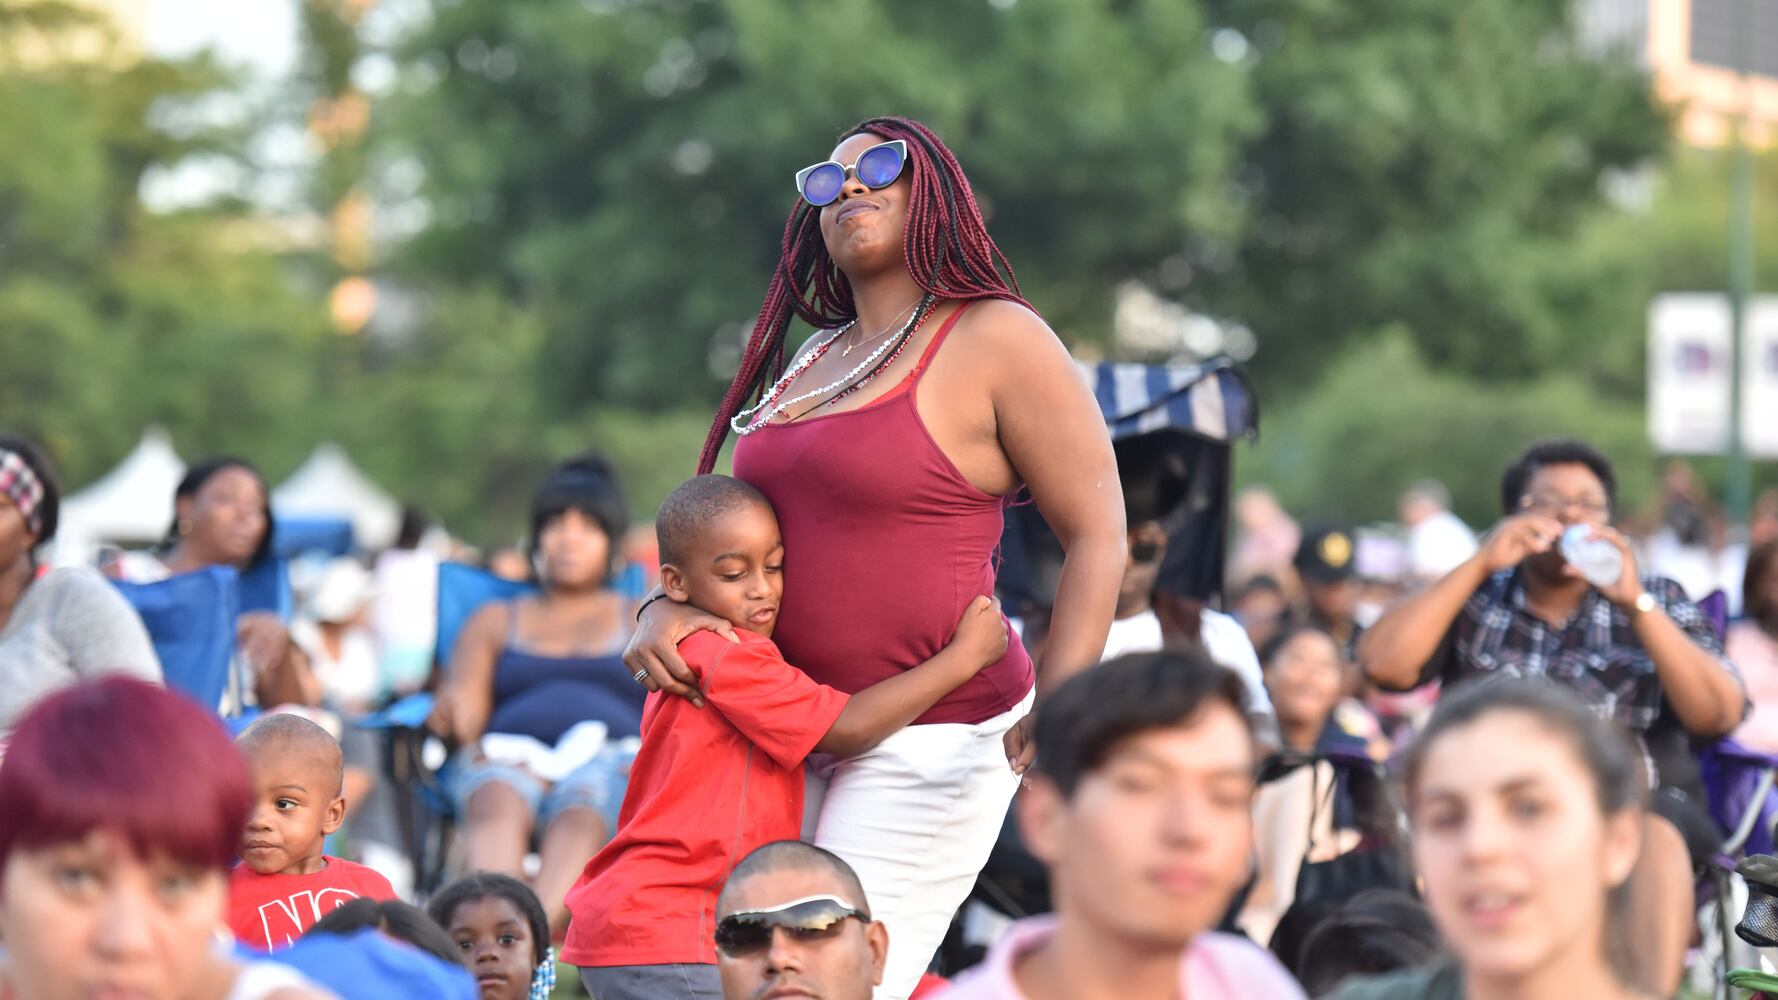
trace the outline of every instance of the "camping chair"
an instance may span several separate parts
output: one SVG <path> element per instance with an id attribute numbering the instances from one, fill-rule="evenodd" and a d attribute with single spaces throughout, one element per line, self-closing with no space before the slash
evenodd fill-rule
<path id="1" fill-rule="evenodd" d="M 236 667 L 236 622 L 240 601 L 238 573 L 231 567 L 212 566 L 147 584 L 112 581 L 141 617 L 159 659 L 168 686 L 219 712 L 227 693 L 233 709 L 229 714 L 238 718 L 246 684 Z"/>
<path id="2" fill-rule="evenodd" d="M 1778 773 L 1778 757 L 1742 746 L 1729 738 L 1695 749 L 1705 793 L 1707 810 L 1720 830 L 1728 831 L 1699 874 L 1697 889 L 1698 911 L 1718 997 L 1724 995 L 1725 971 L 1749 958 L 1745 946 L 1739 942 L 1733 930 L 1734 915 L 1747 904 L 1746 887 L 1733 877 L 1739 862 L 1749 856 L 1778 854 L 1773 831 L 1778 822 L 1778 791 L 1773 787 Z M 1718 589 L 1698 602 L 1698 606 L 1722 637 L 1726 632 L 1727 597 Z"/>
<path id="3" fill-rule="evenodd" d="M 436 698 L 430 691 L 408 696 L 359 721 L 360 728 L 389 730 L 388 773 L 397 786 L 410 791 L 399 817 L 409 853 L 416 863 L 416 884 L 424 892 L 436 887 L 443 878 L 455 808 L 448 791 L 452 763 L 448 755 L 440 762 L 428 761 L 427 743 L 437 739 L 424 728 Z M 438 568 L 435 676 L 442 678 L 461 632 L 473 614 L 487 603 L 511 599 L 538 590 L 534 583 L 506 580 L 472 565 L 443 562 Z"/>
<path id="4" fill-rule="evenodd" d="M 288 562 L 284 556 L 270 556 L 240 574 L 238 582 L 239 612 L 269 611 L 276 614 L 281 622 L 288 624 L 294 613 L 294 598 L 290 581 Z"/>

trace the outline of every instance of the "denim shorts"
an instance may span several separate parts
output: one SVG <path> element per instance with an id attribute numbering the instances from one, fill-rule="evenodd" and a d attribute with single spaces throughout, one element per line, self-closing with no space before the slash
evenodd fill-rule
<path id="1" fill-rule="evenodd" d="M 454 774 L 447 785 L 459 816 L 465 814 L 470 797 L 485 785 L 497 782 L 520 794 L 540 831 L 565 809 L 579 807 L 593 811 L 605 821 L 608 830 L 615 831 L 631 767 L 641 741 L 633 737 L 606 743 L 595 757 L 553 785 L 517 765 L 481 759 L 475 748 L 464 748 L 452 759 Z"/>

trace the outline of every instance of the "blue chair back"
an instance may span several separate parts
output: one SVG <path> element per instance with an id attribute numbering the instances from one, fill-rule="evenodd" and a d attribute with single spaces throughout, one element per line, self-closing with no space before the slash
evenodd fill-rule
<path id="1" fill-rule="evenodd" d="M 448 666 L 459 634 L 472 615 L 483 606 L 491 602 L 509 600 L 522 595 L 537 592 L 537 586 L 531 582 L 507 580 L 472 565 L 442 561 L 438 570 L 437 601 L 436 656 L 440 666 Z"/>
<path id="2" fill-rule="evenodd" d="M 232 567 L 211 566 L 154 583 L 141 584 L 113 581 L 118 589 L 141 617 L 161 663 L 168 686 L 215 710 L 222 702 L 236 645 L 236 620 L 239 609 L 238 575 Z"/>
<path id="3" fill-rule="evenodd" d="M 269 611 L 275 613 L 282 622 L 289 624 L 294 610 L 294 599 L 288 571 L 288 560 L 281 556 L 271 556 L 239 576 L 239 608 L 240 612 Z"/>

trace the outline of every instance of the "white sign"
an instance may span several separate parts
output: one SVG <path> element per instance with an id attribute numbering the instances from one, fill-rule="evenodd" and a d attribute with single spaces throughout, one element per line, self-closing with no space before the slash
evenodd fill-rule
<path id="1" fill-rule="evenodd" d="M 1658 451 L 1670 454 L 1723 454 L 1727 443 L 1730 376 L 1731 315 L 1728 296 L 1714 293 L 1677 293 L 1658 296 L 1649 307 L 1648 415 L 1651 440 Z M 1743 336 L 1742 378 L 1742 438 L 1750 456 L 1778 459 L 1778 296 L 1760 296 L 1749 299 Z"/>

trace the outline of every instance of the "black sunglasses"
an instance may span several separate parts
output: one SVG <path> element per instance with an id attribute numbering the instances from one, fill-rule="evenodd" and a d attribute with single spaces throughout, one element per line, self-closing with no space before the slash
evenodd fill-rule
<path id="1" fill-rule="evenodd" d="M 833 160 L 822 161 L 799 170 L 795 176 L 796 189 L 811 206 L 822 207 L 838 199 L 848 173 L 856 176 L 865 186 L 874 190 L 884 188 L 895 182 L 902 172 L 907 156 L 906 140 L 894 140 L 868 148 L 862 152 L 852 166 L 848 167 Z"/>
<path id="2" fill-rule="evenodd" d="M 738 912 L 721 919 L 715 931 L 715 946 L 729 958 L 741 958 L 760 952 L 770 946 L 774 928 L 783 928 L 796 940 L 805 942 L 824 939 L 833 935 L 846 919 L 855 918 L 868 925 L 870 916 L 837 897 L 825 895 L 794 900 L 773 908 Z"/>

